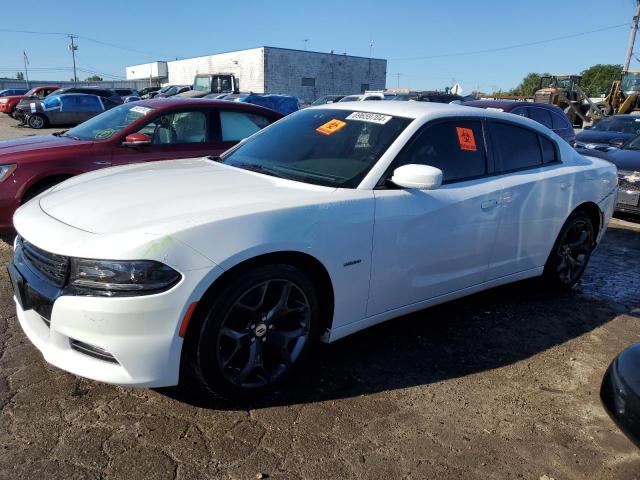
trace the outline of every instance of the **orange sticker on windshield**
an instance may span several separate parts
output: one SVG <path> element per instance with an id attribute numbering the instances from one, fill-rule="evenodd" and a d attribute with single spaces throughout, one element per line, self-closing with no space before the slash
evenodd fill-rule
<path id="1" fill-rule="evenodd" d="M 468 128 L 456 127 L 460 149 L 467 151 L 477 151 L 477 147 L 476 144 L 473 130 Z"/>
<path id="2" fill-rule="evenodd" d="M 322 125 L 316 129 L 316 131 L 325 135 L 330 135 L 336 133 L 347 125 L 347 123 L 337 119 L 333 119 L 328 122 Z"/>

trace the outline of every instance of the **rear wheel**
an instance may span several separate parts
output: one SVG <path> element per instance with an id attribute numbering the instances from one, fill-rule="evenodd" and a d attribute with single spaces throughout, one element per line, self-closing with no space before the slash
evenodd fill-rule
<path id="1" fill-rule="evenodd" d="M 47 123 L 47 121 L 45 117 L 41 115 L 37 114 L 33 114 L 28 117 L 27 122 L 27 123 L 31 128 L 36 129 L 41 129 L 45 127 Z"/>
<path id="2" fill-rule="evenodd" d="M 190 332 L 186 347 L 187 358 L 198 381 L 210 392 L 234 399 L 245 399 L 261 395 L 274 388 L 293 372 L 307 356 L 319 339 L 319 307 L 315 288 L 303 272 L 289 265 L 268 265 L 240 274 L 218 293 L 202 322 L 196 323 L 197 331 Z"/>
<path id="3" fill-rule="evenodd" d="M 570 216 L 563 226 L 546 263 L 543 276 L 546 285 L 556 290 L 567 290 L 573 287 L 581 278 L 586 268 L 595 244 L 595 229 L 591 218 L 583 211 L 577 211 Z"/>

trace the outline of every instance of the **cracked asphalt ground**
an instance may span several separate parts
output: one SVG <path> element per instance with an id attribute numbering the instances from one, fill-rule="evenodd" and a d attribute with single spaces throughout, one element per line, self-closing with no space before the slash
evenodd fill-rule
<path id="1" fill-rule="evenodd" d="M 47 365 L 22 332 L 15 317 L 10 284 L 4 269 L 0 274 L 0 479 L 9 479 L 311 479 L 356 478 L 459 479 L 640 479 L 640 452 L 621 434 L 604 412 L 597 398 L 602 375 L 612 358 L 627 345 L 640 341 L 640 224 L 615 219 L 592 261 L 580 288 L 562 297 L 542 293 L 535 282 L 520 282 L 391 321 L 322 348 L 318 357 L 298 378 L 259 404 L 241 405 L 209 400 L 190 386 L 158 390 L 126 389 L 84 380 Z M 32 132 L 9 128 L 7 119 L 0 119 L 1 138 Z M 11 247 L 0 242 L 0 262 L 10 261 Z"/>

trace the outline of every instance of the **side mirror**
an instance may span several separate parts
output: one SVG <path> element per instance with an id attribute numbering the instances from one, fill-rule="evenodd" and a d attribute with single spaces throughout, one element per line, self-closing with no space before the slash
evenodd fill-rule
<path id="1" fill-rule="evenodd" d="M 401 187 L 424 190 L 434 190 L 439 188 L 442 183 L 443 174 L 441 170 L 433 166 L 414 164 L 409 164 L 400 167 L 394 170 L 391 182 Z"/>
<path id="2" fill-rule="evenodd" d="M 151 137 L 145 134 L 137 132 L 139 133 L 133 133 L 126 136 L 124 141 L 122 145 L 130 147 L 149 145 L 152 143 Z"/>
<path id="3" fill-rule="evenodd" d="M 640 448 L 640 344 L 635 344 L 625 350 L 616 357 L 606 371 L 601 387 L 600 396 L 604 407 L 612 419 L 627 436 L 632 441 Z"/>
<path id="4" fill-rule="evenodd" d="M 625 140 L 623 139 L 614 139 L 610 141 L 609 140 L 609 145 L 613 147 L 620 148 L 625 142 Z"/>

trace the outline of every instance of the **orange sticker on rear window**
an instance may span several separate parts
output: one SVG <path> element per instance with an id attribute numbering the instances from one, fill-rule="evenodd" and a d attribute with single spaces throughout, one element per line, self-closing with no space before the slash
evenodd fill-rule
<path id="1" fill-rule="evenodd" d="M 347 123 L 337 119 L 333 119 L 328 122 L 322 125 L 316 129 L 316 131 L 325 135 L 330 135 L 336 133 L 347 125 Z"/>
<path id="2" fill-rule="evenodd" d="M 476 144 L 473 130 L 468 128 L 456 127 L 459 144 L 461 150 L 472 151 L 477 151 L 477 147 Z"/>

